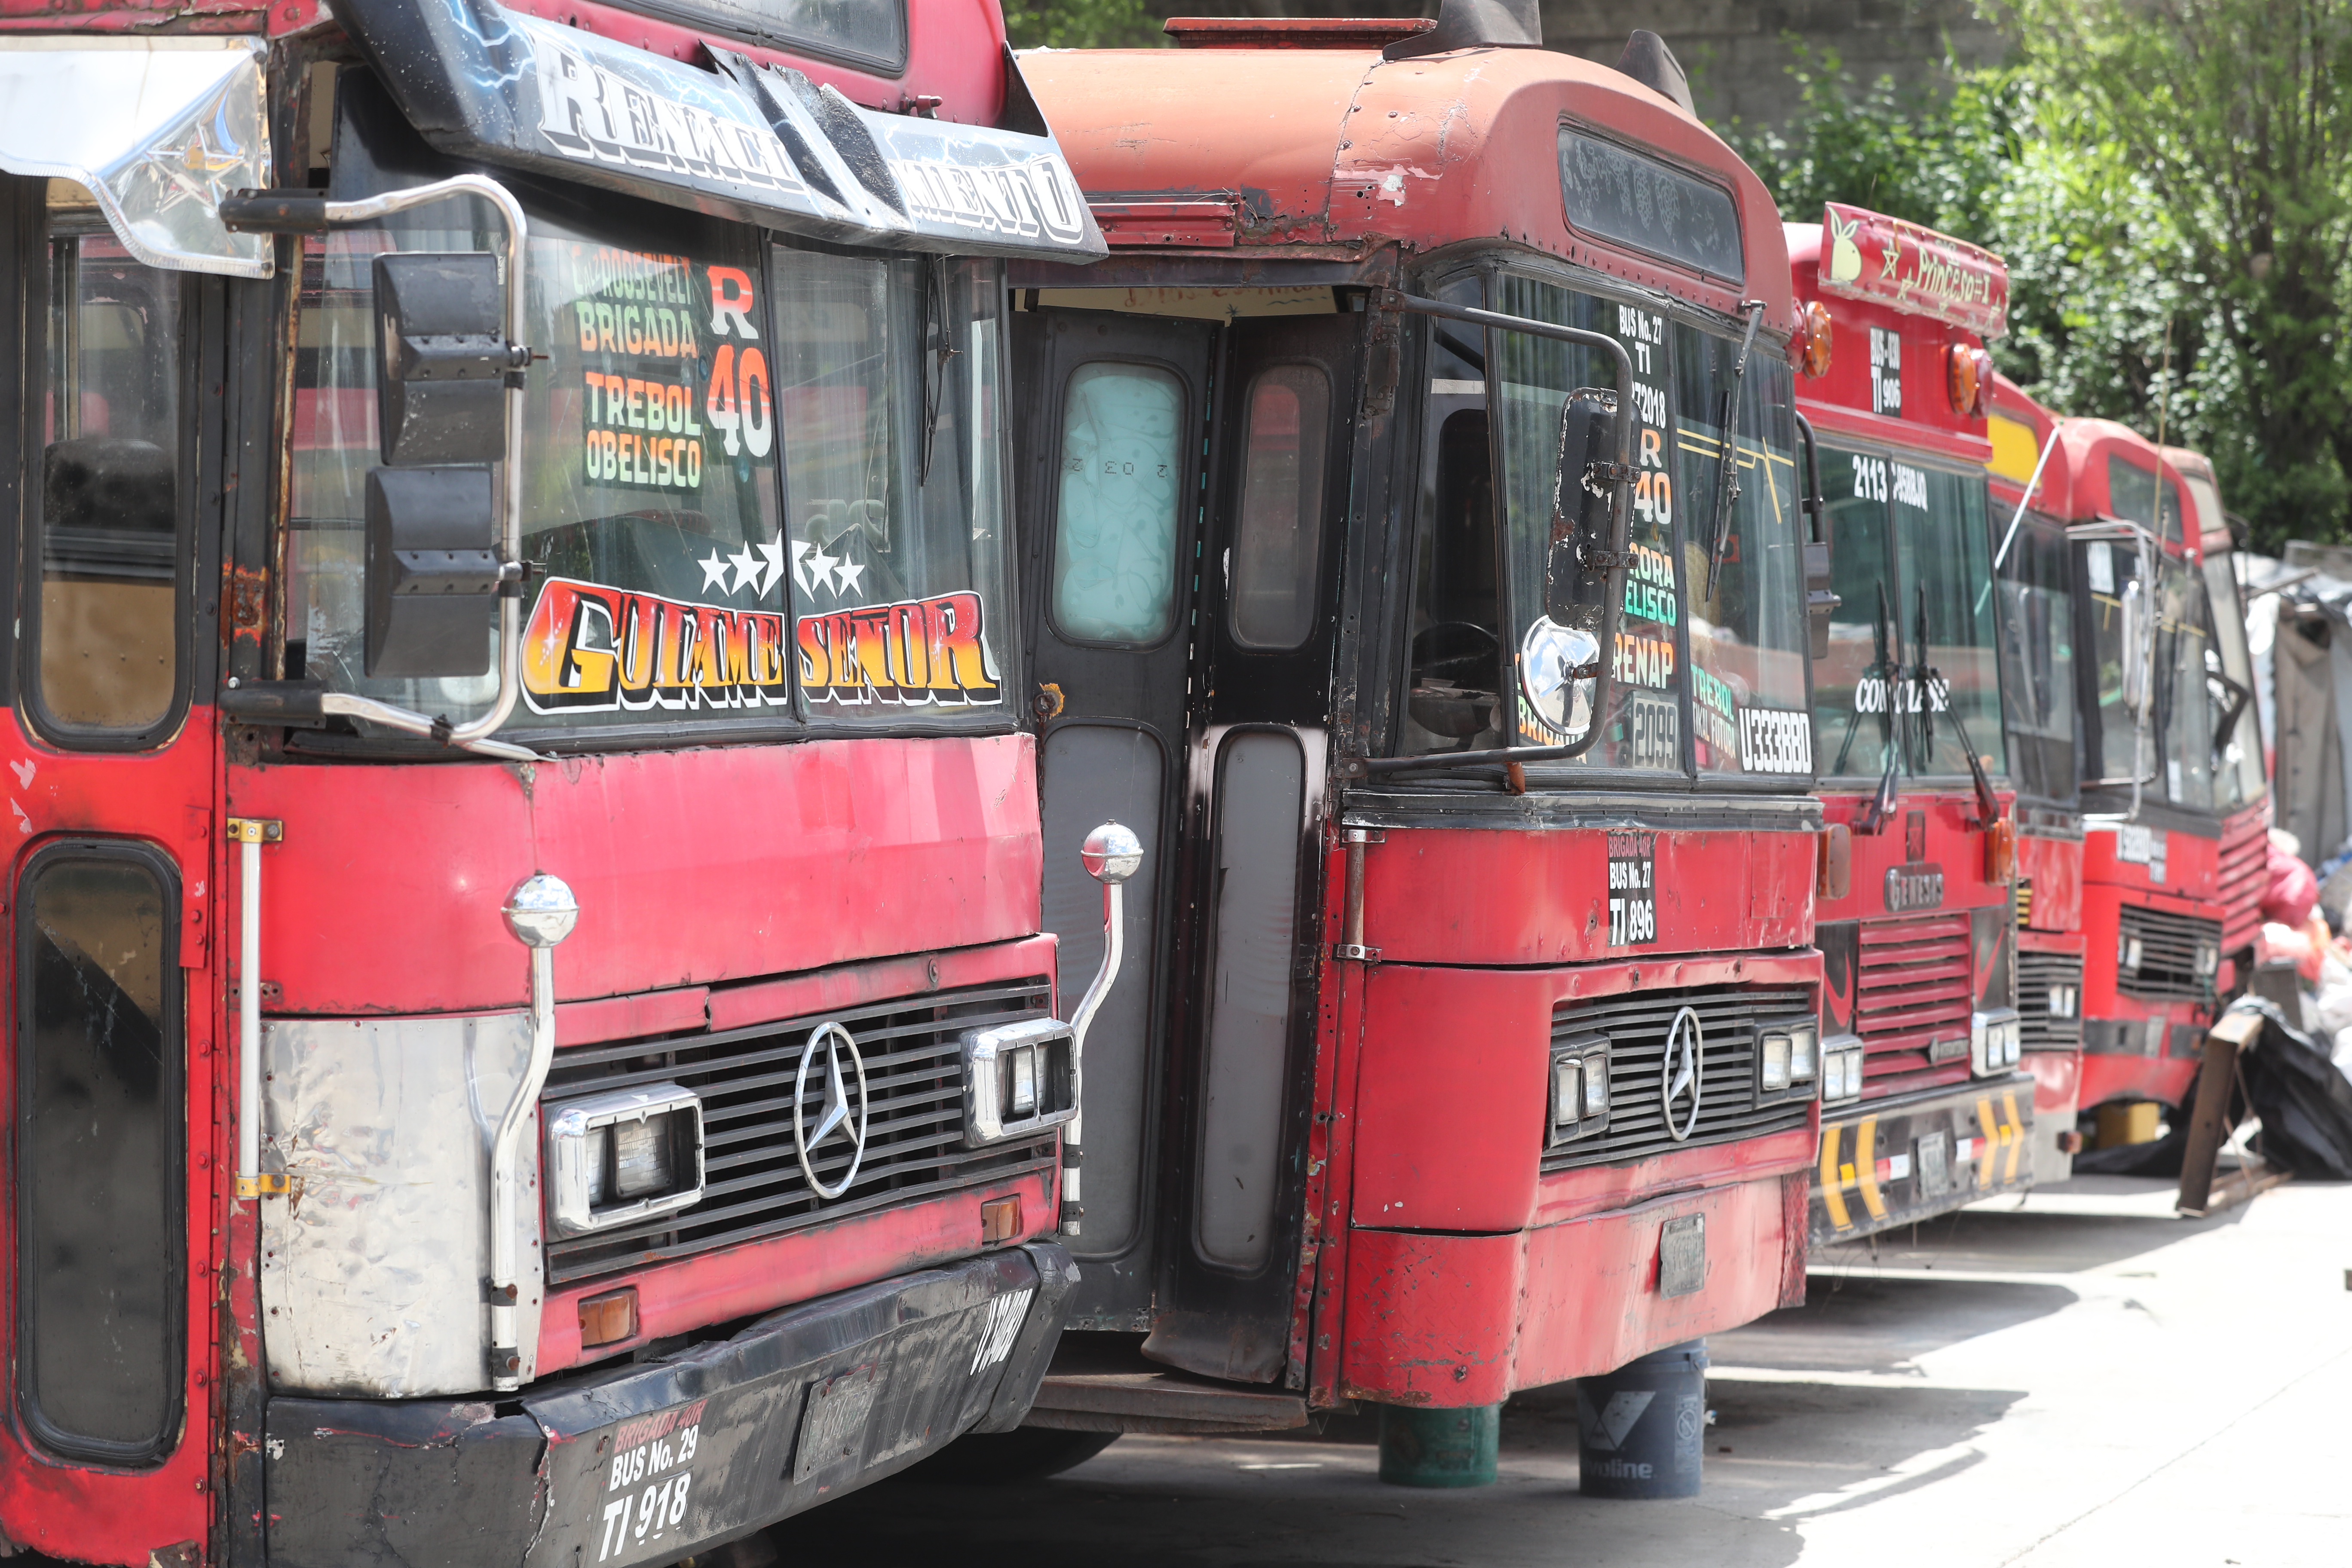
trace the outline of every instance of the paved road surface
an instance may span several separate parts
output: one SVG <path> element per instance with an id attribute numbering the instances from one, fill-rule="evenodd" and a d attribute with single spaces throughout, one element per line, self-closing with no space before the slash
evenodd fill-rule
<path id="1" fill-rule="evenodd" d="M 1707 1487 L 1696 1502 L 1612 1503 L 1579 1495 L 1572 1390 L 1526 1394 L 1506 1407 L 1499 1485 L 1475 1492 L 1420 1492 L 1381 1486 L 1368 1420 L 1339 1420 L 1298 1441 L 1127 1437 L 1089 1463 L 1046 1482 L 986 1490 L 885 1482 L 775 1531 L 784 1567 L 957 1568 L 990 1563 L 1124 1568 L 1281 1568 L 1293 1564 L 1770 1568 L 1801 1561 L 1884 1568 L 2347 1568 L 2352 1552 L 2352 1188 L 2291 1184 L 2202 1223 L 2173 1219 L 2167 1185 L 2088 1178 L 1883 1239 L 1818 1258 L 1808 1305 L 1714 1340 Z"/>

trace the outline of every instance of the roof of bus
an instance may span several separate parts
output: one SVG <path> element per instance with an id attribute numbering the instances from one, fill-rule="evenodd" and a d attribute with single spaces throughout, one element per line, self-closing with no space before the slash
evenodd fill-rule
<path id="1" fill-rule="evenodd" d="M 2127 516 L 2112 493 L 2110 461 L 2119 461 L 2155 482 L 2159 474 L 2171 481 L 2185 501 L 2185 487 L 2179 485 L 2179 476 L 2154 443 L 2122 423 L 2103 418 L 2070 417 L 2060 420 L 2057 437 L 2069 460 L 2071 478 L 2065 518 L 2072 521 Z"/>
<path id="2" fill-rule="evenodd" d="M 2210 553 L 2226 552 L 2235 547 L 2225 508 L 2221 498 L 2217 472 L 2208 457 L 2189 449 L 2168 446 L 2161 449 L 2164 458 L 2189 482 L 2186 486 L 2198 517 L 2203 549 Z"/>
<path id="3" fill-rule="evenodd" d="M 2042 453 L 2061 417 L 2037 402 L 2003 374 L 1996 373 L 1989 433 L 1993 457 L 1988 466 L 1994 490 L 2016 497 L 2033 478 L 2037 463 L 2042 467 L 2041 483 L 2034 488 L 2037 509 L 2055 517 L 2064 513 L 2072 481 L 2067 455 L 2063 444 L 2043 461 Z"/>
<path id="4" fill-rule="evenodd" d="M 1948 387 L 1948 354 L 1954 348 L 1980 352 L 1984 341 L 1977 331 L 1951 324 L 1927 310 L 1906 309 L 1890 300 L 1833 296 L 1824 300 L 1818 268 L 1825 230 L 1819 222 L 1784 224 L 1794 298 L 1801 301 L 1820 300 L 1831 316 L 1832 346 L 1828 369 L 1820 379 L 1800 378 L 1797 393 L 1810 412 L 1831 411 L 1818 422 L 1851 434 L 1916 447 L 1969 462 L 1983 461 L 1986 423 L 1955 408 Z M 1905 347 L 1896 368 L 1899 413 L 1879 415 L 1881 366 L 1874 363 L 1872 331 L 1892 332 Z"/>
<path id="5" fill-rule="evenodd" d="M 1729 312 L 1751 293 L 1767 300 L 1766 323 L 1785 333 L 1793 322 L 1778 209 L 1759 180 L 1717 136 L 1674 103 L 1628 76 L 1575 57 L 1533 48 L 1475 48 L 1388 62 L 1370 47 L 1213 48 L 1028 52 L 1022 69 L 1097 211 L 1106 204 L 1233 195 L 1240 204 L 1238 240 L 1245 246 L 1334 247 L 1351 254 L 1391 240 L 1414 251 L 1499 236 Z M 1680 164 L 1728 189 L 1737 202 L 1747 282 L 1738 287 L 1619 247 L 1598 245 L 1567 226 L 1559 174 L 1559 130 L 1571 121 Z"/>

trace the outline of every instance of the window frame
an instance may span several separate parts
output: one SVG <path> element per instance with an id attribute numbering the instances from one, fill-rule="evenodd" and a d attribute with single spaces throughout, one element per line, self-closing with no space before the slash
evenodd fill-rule
<path id="1" fill-rule="evenodd" d="M 1410 329 L 1414 353 L 1402 358 L 1413 374 L 1400 378 L 1399 397 L 1412 402 L 1410 423 L 1401 420 L 1394 460 L 1399 498 L 1410 498 L 1411 513 L 1397 545 L 1403 565 L 1394 614 L 1395 634 L 1377 656 L 1393 662 L 1384 681 L 1391 708 L 1378 755 L 1399 757 L 1412 679 L 1408 626 L 1418 587 L 1418 552 L 1429 520 L 1423 514 L 1423 461 L 1433 432 L 1429 420 L 1429 362 L 1435 350 L 1433 320 L 1421 317 Z M 1675 685 L 1681 760 L 1679 770 L 1637 770 L 1580 763 L 1527 763 L 1529 790 L 1785 797 L 1813 794 L 1820 777 L 1818 742 L 1815 772 L 1799 775 L 1701 771 L 1696 764 L 1689 662 L 1689 615 L 1682 613 L 1675 626 L 1675 656 L 1684 676 Z M 1499 280 L 1506 272 L 1592 298 L 1604 306 L 1638 308 L 1717 337 L 1738 338 L 1746 324 L 1671 296 L 1661 296 L 1547 255 L 1517 249 L 1489 248 L 1428 267 L 1409 286 L 1433 299 L 1465 278 L 1475 279 L 1480 308 L 1498 310 Z M 1511 604 L 1512 582 L 1501 419 L 1495 417 L 1498 358 L 1492 351 L 1493 328 L 1485 331 L 1488 459 L 1495 484 L 1494 520 L 1498 605 Z M 1514 637 L 1499 634 L 1498 693 L 1517 703 L 1517 650 Z M 1677 503 L 1670 525 L 1672 549 L 1680 561 L 1686 508 Z M 1783 353 L 1784 339 L 1760 328 L 1752 353 Z M 1673 400 L 1672 331 L 1659 348 L 1670 358 L 1660 374 Z M 1804 658 L 1804 711 L 1813 710 L 1812 661 Z M 1668 417 L 1679 430 L 1681 410 L 1670 400 Z M 1434 769 L 1444 753 L 1426 753 Z"/>
<path id="2" fill-rule="evenodd" d="M 194 578 L 198 552 L 201 431 L 213 427 L 212 399 L 204 398 L 200 348 L 218 285 L 194 274 L 149 268 L 180 289 L 180 329 L 175 372 L 180 399 L 176 451 L 176 516 L 173 552 L 173 678 L 170 700 L 158 718 L 139 727 L 108 728 L 70 723 L 49 712 L 42 688 L 44 573 L 42 556 L 47 527 L 37 467 L 47 442 L 43 439 L 44 409 L 50 392 L 46 370 L 26 378 L 20 391 L 16 561 L 21 630 L 16 638 L 18 705 L 25 725 L 40 740 L 63 751 L 102 753 L 152 752 L 169 744 L 184 728 L 195 690 Z M 47 365 L 50 302 L 58 282 L 51 260 L 55 239 L 111 234 L 96 208 L 59 218 L 47 205 L 44 181 L 15 181 L 26 196 L 19 209 L 18 330 L 23 351 L 17 363 Z"/>
<path id="3" fill-rule="evenodd" d="M 915 738 L 1016 732 L 1025 719 L 1025 675 L 1015 533 L 1009 298 L 999 305 L 997 471 L 1005 488 L 997 550 L 1003 604 L 994 621 L 1013 633 L 992 642 L 1005 697 L 995 708 L 893 712 L 887 719 L 809 712 L 797 655 L 797 623 L 807 605 L 787 570 L 783 614 L 793 648 L 786 662 L 792 700 L 748 714 L 726 713 L 690 718 L 600 714 L 594 721 L 519 727 L 499 732 L 556 755 L 887 736 Z M 324 761 L 348 757 L 417 762 L 455 760 L 451 751 L 430 741 L 394 734 L 289 729 L 281 744 L 289 761 Z M 422 147 L 378 146 L 366 136 L 415 137 L 404 121 L 388 129 L 371 125 L 352 133 L 365 143 L 352 167 L 383 170 L 386 177 L 337 196 L 377 194 L 430 182 L 464 167 Z M 774 248 L 883 260 L 928 259 L 930 253 L 839 246 L 725 219 L 706 218 L 735 232 L 765 282 Z M 281 355 L 268 373 L 276 402 L 271 428 L 282 452 L 291 452 L 297 403 L 299 355 L 284 350 L 302 329 L 299 279 L 293 279 L 279 328 Z M 518 173 L 506 182 L 530 216 L 574 227 L 564 218 L 582 210 L 583 186 Z M 293 534 L 291 486 L 280 484 L 270 504 L 267 553 L 256 564 L 286 584 Z M 595 224 L 658 223 L 668 209 L 633 197 L 597 193 Z M 773 470 L 779 524 L 789 537 L 792 479 L 780 428 Z M 289 616 L 281 612 L 269 617 L 268 667 L 283 674 Z M 775 290 L 770 286 L 755 309 L 767 342 L 776 342 Z M 367 108 L 341 104 L 341 128 Z M 950 256 L 947 260 L 986 262 L 987 258 Z M 338 102 L 361 97 L 345 89 Z"/>
<path id="4" fill-rule="evenodd" d="M 186 1313 L 188 1095 L 186 988 L 180 964 L 180 922 L 175 914 L 184 904 L 179 869 L 167 854 L 142 840 L 84 835 L 45 842 L 20 867 L 12 888 L 16 922 L 12 955 L 16 996 L 12 1020 L 16 1059 L 13 1076 L 10 1177 L 15 1185 L 15 1237 L 8 1264 L 21 1275 L 31 1226 L 33 1183 L 26 1181 L 33 1054 L 26 1046 L 32 1028 L 36 987 L 29 983 L 37 922 L 25 917 L 37 879 L 62 862 L 133 864 L 155 879 L 163 913 L 159 922 L 163 1085 L 162 1122 L 175 1141 L 160 1163 L 164 1173 L 163 1284 L 164 1350 L 171 1369 L 164 1384 L 165 1412 L 155 1439 L 141 1446 L 77 1438 L 53 1425 L 41 1411 L 32 1347 L 38 1326 L 35 1297 L 20 1290 L 10 1351 L 16 1368 L 14 1403 L 26 1435 L 43 1449 L 67 1460 L 151 1472 L 177 1454 L 187 1425 L 185 1389 L 189 1355 Z"/>
<path id="5" fill-rule="evenodd" d="M 1040 610 L 1054 637 L 1074 647 L 1146 654 L 1163 648 L 1187 630 L 1187 619 L 1183 610 L 1182 574 L 1199 549 L 1202 522 L 1199 477 L 1202 461 L 1196 437 L 1205 423 L 1208 410 L 1194 405 L 1199 396 L 1181 367 L 1171 361 L 1133 353 L 1116 353 L 1075 358 L 1055 389 L 1050 407 L 1053 423 L 1052 468 L 1045 478 L 1050 522 L 1038 544 L 1045 557 Z M 1082 637 L 1066 629 L 1056 616 L 1055 589 L 1064 521 L 1059 476 L 1070 387 L 1079 372 L 1099 364 L 1134 364 L 1164 373 L 1175 383 L 1183 400 L 1176 450 L 1178 460 L 1193 476 L 1189 484 L 1180 476 L 1171 556 L 1171 614 L 1166 630 L 1150 641 L 1112 640 Z M 1188 492 L 1195 498 L 1189 515 L 1184 500 Z"/>
<path id="6" fill-rule="evenodd" d="M 738 12 L 718 5 L 696 4 L 693 0 L 628 0 L 627 9 L 655 18 L 817 60 L 844 66 L 887 79 L 898 79 L 906 74 L 913 53 L 913 7 L 904 0 L 895 0 L 899 18 L 902 47 L 898 58 L 871 55 L 825 43 L 772 24 L 761 26 Z"/>

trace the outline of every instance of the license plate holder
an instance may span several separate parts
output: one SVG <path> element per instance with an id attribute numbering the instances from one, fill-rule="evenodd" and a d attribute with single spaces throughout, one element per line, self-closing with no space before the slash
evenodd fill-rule
<path id="1" fill-rule="evenodd" d="M 1668 1220 L 1662 1226 L 1659 1247 L 1658 1292 L 1661 1297 L 1673 1298 L 1697 1292 L 1704 1284 L 1706 1271 L 1705 1215 L 1693 1214 Z"/>
<path id="2" fill-rule="evenodd" d="M 839 1467 L 854 1470 L 859 1466 L 872 1409 L 883 1385 L 883 1371 L 878 1362 L 867 1362 L 811 1385 L 807 1395 L 793 1458 L 793 1480 L 798 1484 Z"/>

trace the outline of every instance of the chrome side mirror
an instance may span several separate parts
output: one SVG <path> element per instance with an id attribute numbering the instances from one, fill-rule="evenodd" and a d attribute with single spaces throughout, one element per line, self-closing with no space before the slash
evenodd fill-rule
<path id="1" fill-rule="evenodd" d="M 1074 1111 L 1064 1131 L 1061 1228 L 1064 1235 L 1080 1235 L 1082 1215 L 1081 1191 L 1084 1048 L 1088 1029 L 1118 975 L 1123 958 L 1123 885 L 1140 867 L 1144 851 L 1137 834 L 1117 822 L 1106 822 L 1087 835 L 1079 852 L 1087 872 L 1103 885 L 1106 944 L 1101 964 L 1072 1019 L 1070 1070 Z"/>

